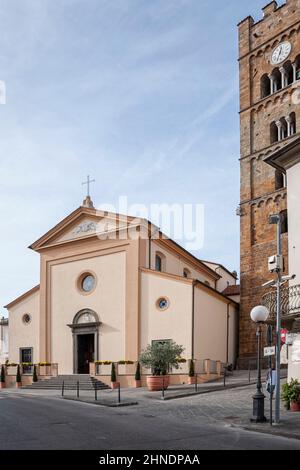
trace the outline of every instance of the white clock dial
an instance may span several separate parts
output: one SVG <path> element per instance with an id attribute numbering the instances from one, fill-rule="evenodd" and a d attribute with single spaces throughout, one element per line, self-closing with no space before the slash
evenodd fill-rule
<path id="1" fill-rule="evenodd" d="M 274 50 L 271 57 L 271 62 L 274 66 L 275 65 L 282 63 L 283 61 L 287 59 L 291 52 L 292 48 L 291 43 L 287 41 L 282 43 L 274 49 Z"/>

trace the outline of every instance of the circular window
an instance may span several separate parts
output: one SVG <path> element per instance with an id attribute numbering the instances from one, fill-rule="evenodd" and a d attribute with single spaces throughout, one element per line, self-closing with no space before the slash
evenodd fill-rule
<path id="1" fill-rule="evenodd" d="M 31 321 L 31 316 L 28 314 L 24 314 L 22 318 L 23 323 L 25 324 L 29 324 Z"/>
<path id="2" fill-rule="evenodd" d="M 81 274 L 79 278 L 78 277 L 77 285 L 78 289 L 84 294 L 88 294 L 92 292 L 94 289 L 96 285 L 96 279 L 95 275 L 90 272 L 86 272 L 82 274 Z"/>
<path id="3" fill-rule="evenodd" d="M 159 300 L 158 298 L 157 304 L 157 308 L 158 306 L 159 310 L 165 310 L 169 307 L 169 303 L 168 299 L 164 298 L 160 298 Z"/>
<path id="4" fill-rule="evenodd" d="M 94 288 L 95 284 L 95 280 L 94 276 L 90 275 L 86 275 L 88 276 L 83 277 L 81 285 L 83 291 L 86 292 L 91 292 Z"/>

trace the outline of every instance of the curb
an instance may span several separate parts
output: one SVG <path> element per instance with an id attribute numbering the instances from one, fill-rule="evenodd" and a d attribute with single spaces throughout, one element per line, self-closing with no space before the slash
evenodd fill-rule
<path id="1" fill-rule="evenodd" d="M 232 427 L 239 429 L 241 429 L 252 432 L 255 432 L 268 435 L 280 437 L 291 439 L 300 440 L 300 434 L 298 435 L 293 434 L 288 432 L 282 431 L 277 432 L 275 429 L 268 429 L 270 430 L 265 429 L 253 428 L 251 426 L 247 426 L 231 424 Z"/>
<path id="2" fill-rule="evenodd" d="M 108 403 L 99 401 L 91 400 L 86 400 L 78 398 L 72 397 L 60 397 L 61 399 L 78 402 L 84 403 L 101 406 L 109 407 L 113 408 L 118 407 L 124 407 L 138 405 L 138 402 L 130 402 L 112 403 Z"/>
<path id="3" fill-rule="evenodd" d="M 249 382 L 251 383 L 243 384 L 239 384 L 228 386 L 222 388 L 218 387 L 219 388 L 213 388 L 209 390 L 198 391 L 186 393 L 178 395 L 172 396 L 165 396 L 164 398 L 160 397 L 159 399 L 163 401 L 168 401 L 183 398 L 194 396 L 216 392 L 222 392 L 226 390 L 234 389 L 243 388 L 254 385 L 257 383 L 255 382 Z"/>

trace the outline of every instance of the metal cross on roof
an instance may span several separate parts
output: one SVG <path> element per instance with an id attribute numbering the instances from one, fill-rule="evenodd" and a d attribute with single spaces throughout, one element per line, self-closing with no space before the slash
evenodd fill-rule
<path id="1" fill-rule="evenodd" d="M 87 181 L 83 182 L 82 185 L 87 185 L 87 197 L 90 197 L 90 184 L 95 182 L 95 179 L 90 179 L 90 175 L 87 176 Z"/>

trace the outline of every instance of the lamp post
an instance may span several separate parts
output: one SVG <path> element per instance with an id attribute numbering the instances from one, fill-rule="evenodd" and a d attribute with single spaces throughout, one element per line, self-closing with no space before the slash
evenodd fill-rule
<path id="1" fill-rule="evenodd" d="M 253 397 L 253 417 L 250 421 L 258 423 L 266 422 L 266 418 L 264 415 L 264 402 L 265 396 L 262 391 L 261 374 L 261 330 L 262 324 L 266 321 L 269 316 L 269 311 L 266 307 L 262 306 L 257 306 L 252 309 L 250 314 L 252 321 L 257 324 L 257 375 L 257 389 L 255 394 Z"/>
<path id="2" fill-rule="evenodd" d="M 281 224 L 282 222 L 280 214 L 275 214 L 270 216 L 269 221 L 270 224 L 276 225 L 277 239 L 277 251 L 275 267 L 274 272 L 278 273 L 277 274 L 276 291 L 277 292 L 276 297 L 277 297 L 276 304 L 276 385 L 275 408 L 275 423 L 279 425 L 280 419 L 280 369 L 281 333 L 281 291 L 282 275 L 283 265 L 282 248 L 282 244 L 281 235 L 282 237 Z"/>

